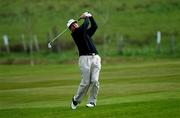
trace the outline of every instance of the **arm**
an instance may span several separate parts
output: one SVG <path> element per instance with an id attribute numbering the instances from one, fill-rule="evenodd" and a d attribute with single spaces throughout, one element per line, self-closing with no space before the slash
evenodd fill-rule
<path id="1" fill-rule="evenodd" d="M 84 32 L 88 29 L 89 23 L 89 19 L 88 18 L 84 18 L 84 22 L 80 27 L 80 29 Z"/>
<path id="2" fill-rule="evenodd" d="M 93 35 L 98 27 L 93 17 L 89 17 L 91 23 L 91 27 L 89 28 L 87 32 L 90 37 Z"/>

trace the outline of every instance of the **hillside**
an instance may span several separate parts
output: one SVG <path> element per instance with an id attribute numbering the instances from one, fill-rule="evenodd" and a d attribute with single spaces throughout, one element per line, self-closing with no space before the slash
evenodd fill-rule
<path id="1" fill-rule="evenodd" d="M 66 23 L 69 18 L 73 18 L 77 19 L 81 13 L 87 10 L 92 12 L 97 21 L 99 29 L 95 37 L 103 37 L 105 33 L 113 39 L 115 35 L 120 34 L 126 35 L 131 38 L 136 39 L 141 39 L 152 38 L 156 31 L 159 30 L 163 32 L 166 35 L 173 32 L 179 39 L 179 34 L 180 30 L 179 28 L 180 24 L 179 20 L 180 20 L 180 4 L 179 0 L 131 0 L 121 0 L 123 1 L 115 0 L 91 0 L 84 1 L 78 0 L 74 1 L 60 0 L 33 0 L 29 1 L 25 0 L 16 0 L 15 2 L 9 1 L 0 0 L 0 37 L 4 34 L 8 34 L 14 40 L 18 38 L 21 33 L 29 34 L 31 32 L 38 35 L 42 39 L 46 38 L 46 33 L 49 32 L 55 25 L 60 32 L 66 27 Z M 62 38 L 69 38 L 69 34 L 67 32 Z"/>
<path id="2" fill-rule="evenodd" d="M 8 55 L 2 40 L 0 42 L 0 63 L 3 64 L 29 63 L 30 59 L 34 58 L 35 63 L 49 63 L 53 62 L 61 63 L 65 61 L 71 62 L 76 59 L 78 53 L 73 42 L 69 32 L 67 32 L 56 41 L 52 50 L 47 49 L 47 40 L 51 39 L 66 28 L 67 21 L 71 18 L 78 19 L 81 14 L 86 11 L 90 11 L 93 15 L 98 25 L 98 29 L 94 37 L 95 43 L 99 52 L 102 57 L 114 56 L 121 56 L 151 58 L 161 57 L 164 58 L 180 58 L 180 21 L 180 0 L 121 0 L 88 0 L 84 1 L 80 0 L 73 1 L 67 0 L 21 0 L 17 0 L 14 2 L 7 0 L 0 0 L 0 37 L 3 37 L 4 33 L 8 35 L 10 40 L 10 46 L 11 52 L 19 52 Z M 39 41 L 40 53 L 30 53 L 30 43 L 33 35 L 36 35 Z M 156 42 L 156 32 L 161 30 L 162 38 L 161 45 L 158 50 Z M 24 34 L 25 43 L 27 47 L 26 51 L 23 47 L 21 37 Z M 84 21 L 81 19 L 80 24 Z M 57 52 L 60 54 L 54 53 L 50 52 Z M 35 46 L 31 46 L 35 49 Z"/>

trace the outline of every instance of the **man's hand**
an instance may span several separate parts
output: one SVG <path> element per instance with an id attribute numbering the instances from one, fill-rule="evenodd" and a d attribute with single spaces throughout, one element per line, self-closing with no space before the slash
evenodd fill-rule
<path id="1" fill-rule="evenodd" d="M 86 13 L 82 13 L 87 17 L 92 17 L 92 14 L 88 12 L 84 12 Z"/>
<path id="2" fill-rule="evenodd" d="M 81 19 L 85 19 L 87 17 L 92 17 L 92 14 L 88 12 L 84 12 L 80 17 Z"/>

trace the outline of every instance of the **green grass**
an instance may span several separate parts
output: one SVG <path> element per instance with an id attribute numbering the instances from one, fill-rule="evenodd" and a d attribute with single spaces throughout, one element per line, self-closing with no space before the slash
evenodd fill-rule
<path id="1" fill-rule="evenodd" d="M 44 1 L 40 0 L 39 1 L 35 0 L 28 1 L 22 0 L 17 0 L 15 2 L 0 0 L 0 24 L 1 26 L 0 31 L 0 35 L 3 35 L 5 33 L 9 34 L 12 40 L 11 41 L 15 40 L 17 41 L 20 34 L 24 32 L 28 38 L 28 36 L 30 31 L 38 35 L 43 42 L 46 37 L 46 33 L 50 31 L 56 25 L 61 32 L 66 26 L 66 21 L 71 18 L 78 18 L 81 13 L 87 10 L 93 12 L 99 26 L 99 30 L 97 31 L 96 36 L 103 37 L 106 33 L 113 41 L 116 34 L 120 34 L 127 35 L 132 39 L 137 40 L 150 39 L 154 36 L 156 31 L 159 30 L 163 32 L 165 36 L 163 37 L 168 37 L 167 34 L 170 33 L 176 33 L 179 39 L 179 24 L 180 2 L 177 0 L 143 0 L 128 0 L 124 1 L 114 0 L 106 0 L 106 3 L 102 0 L 83 1 L 79 0 L 74 1 L 58 0 L 48 0 Z M 69 35 L 68 33 L 61 39 L 69 39 Z M 151 35 L 151 37 L 148 36 Z"/>
<path id="2" fill-rule="evenodd" d="M 21 34 L 25 34 L 25 41 L 27 45 L 31 37 L 31 33 L 36 34 L 42 47 L 39 47 L 41 51 L 37 58 L 38 62 L 47 63 L 55 61 L 50 57 L 58 58 L 59 62 L 60 63 L 69 58 L 69 55 L 75 55 L 74 51 L 75 47 L 72 39 L 71 40 L 70 32 L 66 32 L 60 39 L 61 44 L 65 46 L 60 54 L 60 58 L 51 54 L 47 54 L 47 57 L 43 52 L 47 51 L 47 35 L 48 31 L 51 35 L 50 38 L 54 38 L 52 31 L 53 27 L 57 27 L 58 33 L 64 30 L 66 26 L 66 22 L 71 18 L 77 19 L 80 15 L 82 13 L 87 10 L 93 13 L 98 25 L 98 29 L 94 37 L 97 48 L 103 51 L 99 52 L 104 56 L 118 56 L 117 43 L 123 34 L 124 39 L 123 46 L 123 56 L 135 56 L 152 57 L 156 57 L 160 54 L 156 54 L 156 32 L 161 30 L 162 34 L 161 51 L 160 57 L 171 57 L 176 58 L 180 57 L 180 40 L 179 42 L 180 36 L 180 27 L 179 29 L 180 23 L 179 21 L 180 17 L 180 4 L 179 0 L 112 0 L 105 0 L 107 1 L 99 0 L 89 0 L 84 1 L 80 0 L 73 1 L 61 0 L 17 0 L 14 2 L 6 0 L 0 0 L 0 38 L 5 34 L 9 34 L 10 43 L 14 50 L 18 48 L 18 44 L 21 44 L 20 38 Z M 0 45 L 0 63 L 5 64 L 15 64 L 20 63 L 27 64 L 29 60 L 29 55 L 22 54 L 2 55 L 1 51 L 4 47 L 2 42 Z M 170 37 L 173 34 L 175 38 L 174 50 L 175 50 L 173 54 L 171 54 Z M 66 50 L 68 46 L 68 52 Z M 82 22 L 80 20 L 80 25 Z M 17 46 L 13 45 L 17 44 Z"/>
<path id="3" fill-rule="evenodd" d="M 110 118 L 120 118 L 118 117 L 125 118 L 146 118 L 144 117 L 151 118 L 153 117 L 158 118 L 171 118 L 171 117 L 175 118 L 179 118 L 180 114 L 178 111 L 179 106 L 178 108 L 177 104 L 180 104 L 180 100 L 163 100 L 159 101 L 151 101 L 145 102 L 129 103 L 115 104 L 99 106 L 93 109 L 82 108 L 82 107 L 75 111 L 72 111 L 67 108 L 62 107 L 48 108 L 34 108 L 22 109 L 2 110 L 3 113 L 6 114 L 5 117 L 14 118 L 14 117 L 21 118 L 25 117 L 26 118 L 40 118 L 38 117 L 45 118 L 59 118 L 63 117 L 72 118 L 80 118 L 78 117 L 85 118 L 93 118 L 91 117 L 98 118 L 103 118 L 101 117 Z"/>
<path id="4" fill-rule="evenodd" d="M 83 101 L 76 110 L 70 110 L 69 106 L 71 98 L 76 91 L 80 80 L 79 68 L 76 64 L 64 65 L 36 65 L 32 67 L 25 65 L 15 66 L 17 65 L 5 66 L 0 66 L 0 118 L 69 118 L 92 118 L 90 117 L 99 118 L 105 117 L 112 118 L 158 118 L 179 118 L 180 116 L 179 110 L 180 106 L 180 59 L 167 59 L 165 60 L 153 60 L 137 61 L 139 60 L 131 61 L 119 61 L 107 64 L 103 64 L 100 79 L 100 92 L 98 98 L 97 106 L 93 109 L 89 109 L 85 107 L 87 96 L 83 99 Z"/>

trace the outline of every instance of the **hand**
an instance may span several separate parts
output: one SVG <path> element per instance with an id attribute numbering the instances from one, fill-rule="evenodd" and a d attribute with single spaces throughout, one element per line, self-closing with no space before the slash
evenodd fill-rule
<path id="1" fill-rule="evenodd" d="M 88 12 L 84 12 L 86 13 L 82 13 L 87 17 L 92 17 L 92 14 Z"/>
<path id="2" fill-rule="evenodd" d="M 87 17 L 92 17 L 92 14 L 88 12 L 84 12 L 80 17 L 81 19 L 85 19 Z"/>

